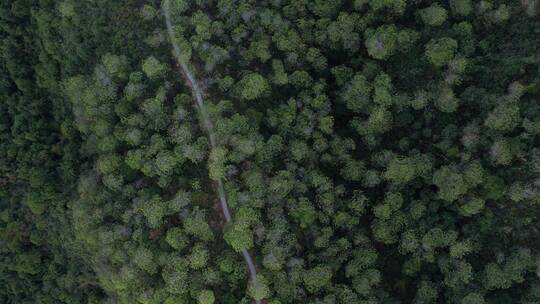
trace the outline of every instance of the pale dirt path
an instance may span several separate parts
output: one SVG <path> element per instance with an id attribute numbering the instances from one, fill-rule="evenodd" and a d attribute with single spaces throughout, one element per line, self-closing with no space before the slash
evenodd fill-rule
<path id="1" fill-rule="evenodd" d="M 175 57 L 181 69 L 182 74 L 186 76 L 185 77 L 189 87 L 191 88 L 192 94 L 196 101 L 201 117 L 202 121 L 207 133 L 211 149 L 215 149 L 217 146 L 213 123 L 210 119 L 209 115 L 204 104 L 203 93 L 198 83 L 181 54 L 181 51 L 174 38 L 174 33 L 169 10 L 169 0 L 164 0 L 163 10 L 166 21 L 167 30 L 173 47 Z M 217 185 L 217 190 L 224 217 L 228 224 L 232 221 L 223 184 L 223 181 L 220 179 L 216 181 Z M 256 269 L 252 257 L 246 249 L 242 249 L 242 254 L 248 267 L 250 278 L 252 281 L 256 281 Z M 255 300 L 256 304 L 261 304 L 261 300 Z"/>

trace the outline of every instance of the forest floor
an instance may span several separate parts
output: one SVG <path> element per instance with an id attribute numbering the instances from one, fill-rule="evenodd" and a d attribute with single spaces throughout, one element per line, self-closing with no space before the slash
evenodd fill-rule
<path id="1" fill-rule="evenodd" d="M 181 74 L 183 74 L 187 85 L 191 90 L 201 117 L 201 121 L 206 131 L 209 141 L 211 150 L 215 149 L 217 145 L 214 127 L 204 103 L 204 94 L 195 77 L 189 68 L 188 64 L 183 57 L 180 49 L 174 38 L 174 32 L 170 16 L 169 4 L 169 0 L 164 1 L 163 11 L 165 16 L 167 29 L 173 48 L 174 56 L 178 63 Z M 232 222 L 232 219 L 229 207 L 228 208 L 227 197 L 223 184 L 223 182 L 220 178 L 216 183 L 217 194 L 221 205 L 221 209 L 223 213 L 226 223 Z M 255 265 L 251 256 L 247 249 L 243 249 L 241 252 L 244 259 L 247 265 L 251 281 L 254 282 L 256 279 L 256 270 Z M 261 300 L 255 300 L 256 304 L 261 304 Z"/>

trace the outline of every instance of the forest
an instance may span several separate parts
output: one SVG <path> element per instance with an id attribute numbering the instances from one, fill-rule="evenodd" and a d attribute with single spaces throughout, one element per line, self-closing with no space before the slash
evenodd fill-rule
<path id="1" fill-rule="evenodd" d="M 0 0 L 0 304 L 319 304 L 540 304 L 540 0 L 8 0 Z"/>

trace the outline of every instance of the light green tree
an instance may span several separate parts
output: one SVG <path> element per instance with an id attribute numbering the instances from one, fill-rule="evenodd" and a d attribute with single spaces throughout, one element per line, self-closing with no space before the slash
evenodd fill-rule
<path id="1" fill-rule="evenodd" d="M 249 249 L 253 247 L 253 238 L 252 233 L 248 226 L 240 223 L 233 223 L 225 226 L 224 236 L 223 236 L 225 240 L 235 251 L 239 252 L 244 249 Z"/>
<path id="2" fill-rule="evenodd" d="M 214 304 L 215 300 L 215 297 L 213 291 L 209 290 L 204 290 L 200 292 L 197 299 L 199 304 Z"/>
<path id="3" fill-rule="evenodd" d="M 393 25 L 384 25 L 379 27 L 375 30 L 371 29 L 366 32 L 366 36 L 365 45 L 367 49 L 369 55 L 377 59 L 382 60 L 387 58 L 391 56 L 396 52 L 397 48 L 397 40 L 398 32 L 397 28 Z"/>
<path id="4" fill-rule="evenodd" d="M 165 74 L 167 70 L 166 65 L 160 62 L 159 61 L 159 60 L 152 56 L 150 56 L 143 61 L 142 68 L 143 71 L 149 79 L 157 79 L 165 75 Z"/>
<path id="5" fill-rule="evenodd" d="M 471 13 L 472 9 L 472 1 L 470 0 L 451 0 L 450 2 L 450 6 L 452 10 L 453 13 L 459 16 L 467 16 Z"/>
<path id="6" fill-rule="evenodd" d="M 261 75 L 257 73 L 248 73 L 238 82 L 237 86 L 239 93 L 240 98 L 246 100 L 253 100 L 262 97 L 270 88 L 267 80 Z"/>
<path id="7" fill-rule="evenodd" d="M 177 227 L 173 227 L 167 231 L 166 238 L 166 242 L 172 247 L 177 250 L 181 250 L 185 248 L 186 248 L 189 243 L 189 239 L 188 238 L 182 230 L 181 228 Z"/>
<path id="8" fill-rule="evenodd" d="M 303 281 L 306 288 L 309 292 L 313 293 L 318 291 L 326 287 L 330 287 L 332 277 L 332 273 L 331 269 L 327 266 L 323 266 L 321 265 L 305 271 L 303 277 Z"/>
<path id="9" fill-rule="evenodd" d="M 434 174 L 433 177 L 433 182 L 439 189 L 439 197 L 444 200 L 451 201 L 455 201 L 460 197 L 467 192 L 468 188 L 463 175 L 458 172 L 453 168 L 446 166 L 439 168 Z"/>
<path id="10" fill-rule="evenodd" d="M 269 288 L 267 279 L 261 274 L 257 274 L 256 278 L 254 281 L 250 281 L 248 287 L 248 294 L 253 298 L 257 300 L 262 300 L 269 297 L 270 295 L 270 288 Z"/>
<path id="11" fill-rule="evenodd" d="M 434 2 L 430 7 L 420 10 L 419 13 L 424 23 L 425 23 L 431 26 L 439 26 L 443 24 L 446 20 L 448 15 L 446 10 L 438 4 Z"/>
<path id="12" fill-rule="evenodd" d="M 456 51 L 457 51 L 458 45 L 457 41 L 451 38 L 445 37 L 438 39 L 433 39 L 426 44 L 425 53 L 427 58 L 433 65 L 437 67 L 441 67 L 449 63 L 454 56 Z"/>

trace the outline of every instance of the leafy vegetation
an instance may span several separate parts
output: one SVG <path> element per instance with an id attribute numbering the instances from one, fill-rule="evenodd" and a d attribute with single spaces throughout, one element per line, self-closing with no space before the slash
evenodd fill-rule
<path id="1" fill-rule="evenodd" d="M 103 0 L 3 0 L 0 9 L 0 303 L 168 303 L 318 303 L 323 304 L 358 303 L 538 303 L 540 299 L 540 56 L 540 3 L 535 0 L 512 1 L 296 0 L 243 1 L 215 0 L 170 0 L 173 36 L 169 38 L 160 1 Z M 204 94 L 205 109 L 215 132 L 215 146 L 210 144 L 203 114 L 193 98 L 193 84 L 172 54 L 174 42 Z M 233 219 L 227 223 L 219 195 L 221 181 Z M 252 279 L 242 255 L 253 257 L 257 273 Z"/>

